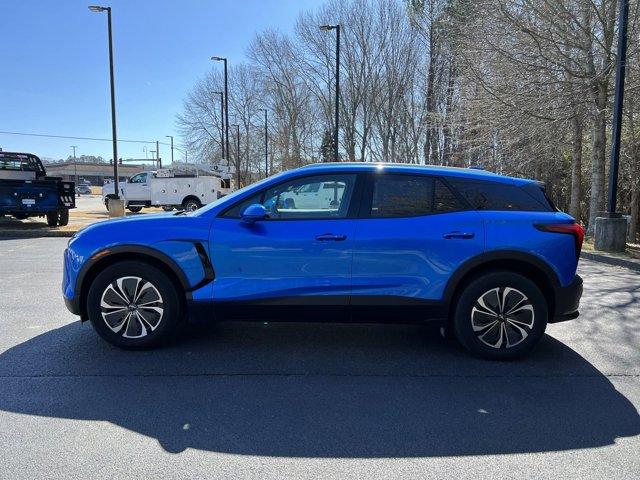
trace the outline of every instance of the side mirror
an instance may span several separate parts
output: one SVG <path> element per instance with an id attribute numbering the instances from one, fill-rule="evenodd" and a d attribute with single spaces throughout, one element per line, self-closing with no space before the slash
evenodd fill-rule
<path id="1" fill-rule="evenodd" d="M 251 204 L 244 210 L 241 216 L 242 222 L 246 224 L 254 224 L 255 222 L 264 220 L 268 217 L 268 213 L 265 207 L 261 204 Z"/>

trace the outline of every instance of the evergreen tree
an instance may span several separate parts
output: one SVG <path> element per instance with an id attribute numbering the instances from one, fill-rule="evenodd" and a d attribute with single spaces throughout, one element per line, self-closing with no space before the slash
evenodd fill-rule
<path id="1" fill-rule="evenodd" d="M 320 157 L 322 162 L 331 162 L 334 160 L 333 157 L 333 137 L 330 130 L 326 129 L 324 134 L 321 147 L 320 148 Z"/>

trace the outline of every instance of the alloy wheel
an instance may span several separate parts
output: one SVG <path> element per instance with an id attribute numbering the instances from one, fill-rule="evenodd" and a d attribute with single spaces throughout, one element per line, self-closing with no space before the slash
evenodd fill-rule
<path id="1" fill-rule="evenodd" d="M 163 300 L 158 290 L 151 282 L 135 276 L 128 276 L 118 278 L 109 284 L 102 293 L 100 305 L 102 318 L 110 330 L 126 338 L 143 338 L 158 328 L 162 320 L 164 311 Z"/>
<path id="2" fill-rule="evenodd" d="M 531 332 L 535 321 L 535 314 L 533 306 L 528 297 L 517 289 L 509 287 L 498 287 L 483 293 L 476 301 L 471 312 L 471 321 L 473 330 L 479 340 L 489 347 L 497 349 L 509 349 L 523 342 Z"/>

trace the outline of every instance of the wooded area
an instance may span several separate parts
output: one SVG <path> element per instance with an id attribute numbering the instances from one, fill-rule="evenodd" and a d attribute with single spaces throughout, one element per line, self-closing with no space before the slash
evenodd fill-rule
<path id="1" fill-rule="evenodd" d="M 231 130 L 231 158 L 244 185 L 264 176 L 264 126 L 260 107 L 269 109 L 269 173 L 331 159 L 334 96 L 335 34 L 318 29 L 321 24 L 341 23 L 340 155 L 343 161 L 379 161 L 458 166 L 480 166 L 499 173 L 541 179 L 555 204 L 592 228 L 595 216 L 605 209 L 605 186 L 608 167 L 617 35 L 618 0 L 330 0 L 317 10 L 301 13 L 291 36 L 270 30 L 257 34 L 248 47 L 248 63 L 236 64 L 229 60 L 229 110 L 231 124 L 240 124 L 240 153 L 236 152 L 235 128 Z M 640 197 L 640 55 L 638 37 L 638 0 L 630 1 L 628 62 L 619 185 L 618 210 L 631 215 L 632 239 L 637 238 Z M 220 96 L 214 93 L 223 90 L 222 70 L 213 64 L 211 72 L 198 81 L 187 97 L 177 121 L 186 144 L 206 162 L 220 161 Z"/>

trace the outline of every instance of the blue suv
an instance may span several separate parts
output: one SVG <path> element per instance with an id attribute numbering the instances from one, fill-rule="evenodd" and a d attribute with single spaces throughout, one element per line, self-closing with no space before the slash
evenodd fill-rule
<path id="1" fill-rule="evenodd" d="M 480 170 L 389 164 L 315 164 L 276 175 L 244 188 L 195 212 L 138 216 L 93 224 L 72 238 L 65 253 L 62 290 L 69 311 L 91 321 L 98 334 L 114 345 L 129 349 L 154 347 L 168 340 L 182 323 L 228 319 L 267 320 L 394 322 L 438 322 L 472 353 L 488 359 L 511 359 L 529 352 L 542 337 L 547 324 L 576 318 L 583 284 L 576 272 L 584 231 L 571 217 L 558 211 L 546 196 L 542 185 L 535 181 L 501 176 Z"/>

